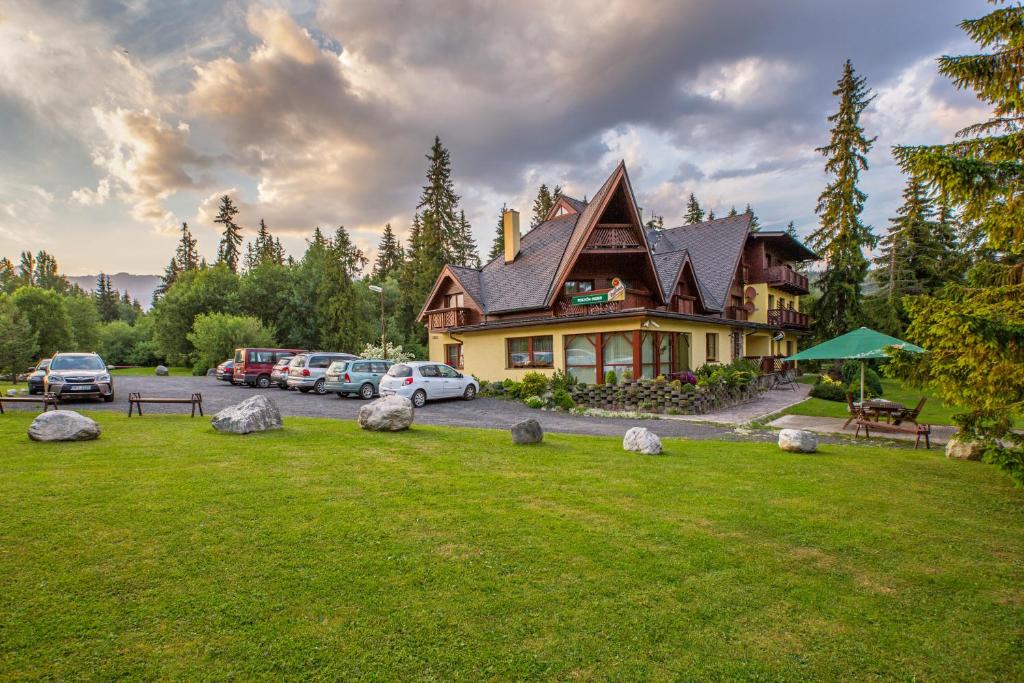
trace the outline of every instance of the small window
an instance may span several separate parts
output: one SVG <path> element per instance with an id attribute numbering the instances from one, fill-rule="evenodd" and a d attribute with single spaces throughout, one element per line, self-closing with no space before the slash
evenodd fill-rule
<path id="1" fill-rule="evenodd" d="M 248 363 L 256 364 L 274 363 L 274 353 L 271 351 L 250 351 Z"/>
<path id="2" fill-rule="evenodd" d="M 370 371 L 370 363 L 360 362 L 352 364 L 352 372 L 366 373 Z"/>
<path id="3" fill-rule="evenodd" d="M 439 376 L 438 370 L 438 366 L 434 365 L 425 365 L 419 367 L 419 372 L 422 377 L 426 377 L 431 378 Z"/>
<path id="4" fill-rule="evenodd" d="M 313 356 L 310 360 L 308 366 L 309 368 L 314 369 L 327 368 L 333 360 L 330 356 Z"/>
<path id="5" fill-rule="evenodd" d="M 374 373 L 381 374 L 388 372 L 388 363 L 384 362 L 374 362 L 370 364 L 371 367 L 370 371 Z"/>
<path id="6" fill-rule="evenodd" d="M 570 280 L 565 283 L 564 292 L 568 295 L 590 292 L 594 289 L 594 284 L 593 280 Z"/>
<path id="7" fill-rule="evenodd" d="M 436 366 L 438 373 L 441 377 L 448 378 L 456 378 L 460 375 L 456 370 L 446 365 L 440 365 Z"/>
<path id="8" fill-rule="evenodd" d="M 462 344 L 445 344 L 445 361 L 449 366 L 460 369 L 463 367 Z"/>
<path id="9" fill-rule="evenodd" d="M 444 306 L 447 308 L 459 308 L 464 307 L 464 297 L 463 293 L 455 293 L 451 294 L 445 295 L 444 300 Z"/>
<path id="10" fill-rule="evenodd" d="M 507 368 L 548 368 L 553 367 L 553 336 L 546 336 L 511 338 L 506 339 L 507 355 Z"/>
<path id="11" fill-rule="evenodd" d="M 707 362 L 717 362 L 718 358 L 718 333 L 706 333 L 706 348 L 707 346 L 706 358 Z"/>

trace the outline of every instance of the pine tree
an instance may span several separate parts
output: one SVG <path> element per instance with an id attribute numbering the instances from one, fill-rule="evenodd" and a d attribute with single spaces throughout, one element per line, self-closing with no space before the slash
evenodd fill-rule
<path id="1" fill-rule="evenodd" d="M 100 317 L 103 322 L 111 322 L 119 319 L 119 294 L 112 286 L 110 277 L 101 272 L 97 278 L 97 285 L 94 294 L 94 298 Z"/>
<path id="2" fill-rule="evenodd" d="M 421 250 L 417 257 L 423 261 L 427 271 L 434 270 L 430 279 L 436 278 L 444 264 L 454 262 L 458 259 L 462 228 L 458 215 L 460 197 L 455 192 L 451 174 L 450 154 L 442 144 L 439 137 L 435 137 L 435 141 L 427 157 L 429 165 L 426 177 L 428 183 L 424 186 L 420 200 L 416 208 L 420 212 L 423 241 L 430 248 Z"/>
<path id="3" fill-rule="evenodd" d="M 728 214 L 728 217 L 733 217 L 738 215 L 738 211 L 737 211 L 735 206 L 732 206 Z"/>
<path id="4" fill-rule="evenodd" d="M 231 272 L 237 273 L 241 254 L 240 247 L 242 242 L 241 229 L 234 220 L 239 211 L 228 195 L 223 195 L 220 202 L 218 215 L 214 222 L 221 224 L 223 228 L 222 238 L 218 250 L 217 262 L 226 264 Z"/>
<path id="5" fill-rule="evenodd" d="M 971 89 L 995 116 L 958 132 L 957 141 L 943 145 L 894 148 L 894 155 L 904 171 L 937 191 L 944 201 L 959 208 L 966 252 L 977 242 L 976 262 L 967 274 L 967 286 L 949 282 L 938 294 L 906 298 L 909 319 L 908 338 L 929 351 L 902 365 L 915 380 L 927 382 L 948 404 L 968 407 L 955 418 L 961 429 L 961 440 L 981 439 L 985 444 L 985 459 L 1001 466 L 1020 485 L 1024 485 L 1024 437 L 1010 430 L 1014 419 L 1024 415 L 1024 356 L 1021 351 L 1024 322 L 1024 153 L 1024 101 L 1020 95 L 1024 60 L 1024 6 L 1016 2 L 959 25 L 986 53 L 940 57 L 938 70 L 960 89 Z"/>
<path id="6" fill-rule="evenodd" d="M 686 211 L 684 218 L 684 224 L 693 224 L 701 222 L 704 220 L 705 213 L 701 208 L 694 194 L 690 193 L 688 201 Z"/>
<path id="7" fill-rule="evenodd" d="M 187 222 L 183 222 L 180 231 L 181 235 L 176 250 L 174 259 L 176 267 L 177 273 L 197 270 L 199 266 L 198 241 L 192 235 L 188 227 Z"/>
<path id="8" fill-rule="evenodd" d="M 707 213 L 706 220 L 711 221 L 716 219 L 713 209 L 709 209 Z"/>
<path id="9" fill-rule="evenodd" d="M 897 211 L 897 215 L 890 220 L 890 227 L 887 233 L 879 242 L 880 251 L 874 262 L 877 268 L 876 272 L 883 294 L 892 302 L 905 295 L 915 295 L 933 291 L 945 282 L 946 276 L 942 269 L 944 253 L 943 246 L 939 241 L 937 223 L 933 219 L 935 211 L 932 199 L 921 181 L 911 178 L 907 182 L 903 192 L 903 203 Z"/>
<path id="10" fill-rule="evenodd" d="M 323 345 L 339 349 L 355 348 L 359 340 L 359 331 L 364 315 L 353 295 L 352 281 L 361 273 L 367 262 L 364 254 L 351 240 L 344 226 L 339 226 L 327 246 L 322 278 L 317 291 L 317 311 L 320 323 L 320 340 Z"/>
<path id="11" fill-rule="evenodd" d="M 498 214 L 498 217 L 495 234 L 491 248 L 488 254 L 488 261 L 492 260 L 504 254 L 504 215 L 506 208 L 504 204 Z"/>
<path id="12" fill-rule="evenodd" d="M 557 194 L 550 192 L 546 184 L 541 183 L 533 205 L 533 212 L 530 225 L 530 229 L 537 227 L 540 223 L 544 222 L 548 213 L 554 205 L 557 198 Z M 556 186 L 555 193 L 561 193 L 560 187 Z"/>
<path id="13" fill-rule="evenodd" d="M 826 159 L 825 169 L 833 178 L 819 197 L 816 209 L 820 224 L 810 237 L 811 247 L 825 258 L 827 265 L 819 280 L 823 295 L 814 303 L 813 317 L 817 337 L 822 340 L 832 338 L 857 327 L 861 321 L 862 283 L 869 268 L 862 249 L 875 243 L 870 229 L 861 222 L 860 217 L 866 196 L 857 186 L 860 171 L 868 169 L 866 156 L 876 138 L 866 138 L 859 117 L 873 99 L 863 77 L 857 76 L 848 59 L 833 94 L 839 98 L 839 110 L 828 118 L 832 125 L 830 143 L 817 149 Z"/>
<path id="14" fill-rule="evenodd" d="M 396 274 L 405 259 L 401 244 L 396 237 L 389 222 L 385 228 L 378 246 L 377 255 L 372 273 L 372 279 L 380 282 Z"/>
<path id="15" fill-rule="evenodd" d="M 14 265 L 12 261 L 5 256 L 0 259 L 0 292 L 11 293 L 17 286 L 17 277 Z"/>
<path id="16" fill-rule="evenodd" d="M 474 268 L 480 268 L 480 260 L 470 224 L 466 218 L 464 211 L 460 211 L 459 224 L 459 239 L 457 247 L 457 255 L 456 264 Z"/>
<path id="17" fill-rule="evenodd" d="M 255 240 L 247 245 L 246 269 L 250 270 L 260 265 L 269 264 L 281 265 L 283 261 L 280 244 L 271 234 L 263 219 L 259 220 L 259 226 Z"/>
<path id="18" fill-rule="evenodd" d="M 760 230 L 760 225 L 759 220 L 752 208 L 749 202 L 746 206 L 745 213 L 751 214 L 750 225 L 750 232 L 756 232 Z"/>

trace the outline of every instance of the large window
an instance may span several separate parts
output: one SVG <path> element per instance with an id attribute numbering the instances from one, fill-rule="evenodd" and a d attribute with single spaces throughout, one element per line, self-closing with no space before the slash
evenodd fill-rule
<path id="1" fill-rule="evenodd" d="M 463 293 L 456 293 L 452 294 L 444 295 L 444 308 L 459 308 L 464 307 L 464 297 Z"/>
<path id="2" fill-rule="evenodd" d="M 568 296 L 576 294 L 589 292 L 594 289 L 594 284 L 592 280 L 570 280 L 565 282 L 564 293 Z"/>
<path id="3" fill-rule="evenodd" d="M 719 333 L 706 333 L 706 362 L 717 362 L 719 357 L 718 350 Z"/>
<path id="4" fill-rule="evenodd" d="M 592 334 L 576 335 L 566 337 L 565 346 L 566 372 L 581 382 L 592 384 L 597 383 L 597 358 L 596 335 Z"/>
<path id="5" fill-rule="evenodd" d="M 553 339 L 550 335 L 546 336 L 511 338 L 506 339 L 507 349 L 507 368 L 548 368 L 553 367 Z"/>
<path id="6" fill-rule="evenodd" d="M 602 376 L 613 370 L 619 376 L 626 370 L 632 371 L 633 367 L 633 332 L 617 332 L 615 333 L 604 333 L 603 338 L 603 361 Z"/>
<path id="7" fill-rule="evenodd" d="M 445 362 L 451 367 L 462 369 L 463 367 L 462 344 L 457 343 L 455 344 L 446 344 L 444 348 L 445 350 Z"/>

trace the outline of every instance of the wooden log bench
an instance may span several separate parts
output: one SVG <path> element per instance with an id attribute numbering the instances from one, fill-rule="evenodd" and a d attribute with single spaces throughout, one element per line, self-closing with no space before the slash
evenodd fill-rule
<path id="1" fill-rule="evenodd" d="M 193 393 L 190 398 L 170 397 L 143 397 L 137 392 L 129 393 L 129 407 L 128 416 L 131 417 L 134 410 L 139 416 L 143 415 L 141 406 L 143 403 L 152 404 L 191 404 L 191 417 L 195 417 L 197 408 L 200 416 L 203 416 L 202 401 L 202 397 L 200 393 Z"/>
<path id="2" fill-rule="evenodd" d="M 45 394 L 40 396 L 20 396 L 16 397 L 4 396 L 0 396 L 0 414 L 5 414 L 3 403 L 29 403 L 42 404 L 43 408 L 42 411 L 45 412 L 49 409 L 58 410 L 60 398 L 53 394 Z"/>
<path id="3" fill-rule="evenodd" d="M 923 436 L 926 444 L 926 449 L 930 449 L 930 425 L 926 424 L 903 425 L 899 425 L 881 422 L 876 422 L 860 416 L 856 421 L 857 427 L 856 435 L 859 436 L 860 428 L 864 429 L 866 438 L 870 436 L 871 431 L 886 433 L 893 433 L 915 435 L 915 451 L 918 447 L 921 439 Z"/>

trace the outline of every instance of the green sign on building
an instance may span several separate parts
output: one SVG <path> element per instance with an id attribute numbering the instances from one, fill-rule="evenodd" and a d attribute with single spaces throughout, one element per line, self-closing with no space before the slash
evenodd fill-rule
<path id="1" fill-rule="evenodd" d="M 575 295 L 572 297 L 571 301 L 573 305 L 586 305 L 602 303 L 607 303 L 609 300 L 608 292 L 601 292 L 599 293 L 590 293 Z"/>

